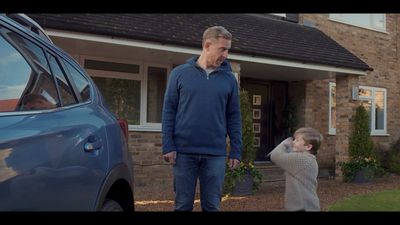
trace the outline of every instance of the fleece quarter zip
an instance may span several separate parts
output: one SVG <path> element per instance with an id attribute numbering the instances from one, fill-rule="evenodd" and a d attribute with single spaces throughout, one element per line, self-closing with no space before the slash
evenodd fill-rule
<path id="1" fill-rule="evenodd" d="M 198 57 L 193 57 L 184 64 L 173 69 L 169 77 L 167 89 L 165 94 L 163 112 L 162 118 L 163 122 L 162 128 L 163 136 L 163 154 L 173 151 L 185 153 L 205 154 L 221 156 L 226 156 L 226 138 L 229 134 L 231 145 L 230 158 L 235 158 L 240 160 L 240 154 L 242 146 L 241 135 L 241 121 L 238 86 L 228 61 L 226 60 L 217 68 L 209 74 L 196 63 Z"/>

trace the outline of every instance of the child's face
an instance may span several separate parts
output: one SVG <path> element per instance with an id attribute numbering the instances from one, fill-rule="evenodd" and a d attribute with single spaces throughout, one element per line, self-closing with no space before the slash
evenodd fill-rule
<path id="1" fill-rule="evenodd" d="M 301 134 L 297 134 L 299 135 L 294 136 L 293 145 L 293 151 L 301 152 L 308 151 L 312 148 L 312 145 L 310 144 L 306 144 L 304 140 L 302 135 Z"/>

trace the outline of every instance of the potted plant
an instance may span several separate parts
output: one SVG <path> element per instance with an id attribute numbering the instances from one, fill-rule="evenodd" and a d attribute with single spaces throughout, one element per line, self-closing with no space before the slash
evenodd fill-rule
<path id="1" fill-rule="evenodd" d="M 256 155 L 256 149 L 254 146 L 254 135 L 252 121 L 252 109 L 248 92 L 242 89 L 240 92 L 240 101 L 242 129 L 242 159 L 239 167 L 232 170 L 228 168 L 226 170 L 224 188 L 224 193 L 226 194 L 241 195 L 245 195 L 252 194 L 258 189 L 261 182 L 262 174 L 254 167 L 254 162 Z"/>
<path id="2" fill-rule="evenodd" d="M 380 169 L 380 164 L 378 160 L 373 142 L 370 136 L 369 119 L 368 111 L 361 105 L 357 108 L 353 123 L 353 128 L 352 133 L 349 140 L 349 153 L 350 159 L 348 162 L 344 162 L 340 163 L 341 168 L 343 173 L 343 180 L 346 182 L 353 181 L 361 183 L 370 181 L 374 177 L 376 172 Z"/>

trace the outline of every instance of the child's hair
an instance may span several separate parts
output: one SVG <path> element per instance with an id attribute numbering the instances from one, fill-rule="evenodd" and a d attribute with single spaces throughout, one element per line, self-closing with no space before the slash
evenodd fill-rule
<path id="1" fill-rule="evenodd" d="M 321 133 L 317 130 L 313 128 L 309 127 L 302 127 L 304 128 L 300 128 L 295 131 L 294 136 L 301 135 L 305 142 L 305 144 L 311 144 L 312 146 L 310 153 L 314 155 L 317 155 L 317 150 L 318 150 L 320 146 L 322 141 L 323 141 L 323 137 Z"/>

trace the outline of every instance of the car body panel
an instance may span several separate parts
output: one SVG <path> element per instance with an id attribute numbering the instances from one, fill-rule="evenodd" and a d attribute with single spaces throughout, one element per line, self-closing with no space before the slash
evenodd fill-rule
<path id="1" fill-rule="evenodd" d="M 85 211 L 100 210 L 102 205 L 106 198 L 112 196 L 109 192 L 117 182 L 129 185 L 126 198 L 133 200 L 133 180 L 131 160 L 128 152 L 127 141 L 116 118 L 113 113 L 109 111 L 99 91 L 92 80 L 76 62 L 67 54 L 51 43 L 32 34 L 0 13 L 0 25 L 36 43 L 46 51 L 73 65 L 89 83 L 90 99 L 83 101 L 77 95 L 78 103 L 66 106 L 58 105 L 54 108 L 28 111 L 17 108 L 13 111 L 0 111 L 0 211 Z M 74 93 L 79 94 L 77 87 L 71 84 Z M 66 78 L 73 81 L 67 72 Z M 17 103 L 21 105 L 21 98 Z M 28 63 L 32 68 L 32 62 Z M 0 73 L 0 83 L 2 78 Z"/>

